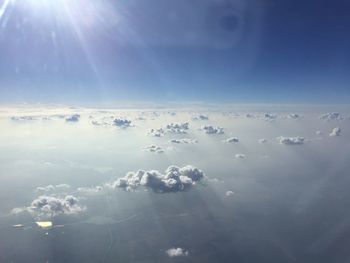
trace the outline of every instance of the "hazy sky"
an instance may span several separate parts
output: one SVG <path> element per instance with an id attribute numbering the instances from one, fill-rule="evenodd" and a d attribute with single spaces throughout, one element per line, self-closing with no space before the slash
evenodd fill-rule
<path id="1" fill-rule="evenodd" d="M 263 102 L 347 102 L 350 96 L 348 89 L 350 64 L 350 38 L 348 32 L 350 25 L 350 2 L 343 0 L 259 0 L 180 0 L 176 1 L 110 0 L 88 1 L 48 0 L 0 0 L 0 90 L 2 103 L 23 101 L 38 102 L 85 102 L 128 100 L 142 100 L 161 101 L 165 100 Z"/>

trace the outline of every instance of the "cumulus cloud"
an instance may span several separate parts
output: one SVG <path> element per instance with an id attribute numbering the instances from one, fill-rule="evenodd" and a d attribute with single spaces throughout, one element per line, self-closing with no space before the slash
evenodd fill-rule
<path id="1" fill-rule="evenodd" d="M 263 117 L 266 121 L 273 121 L 277 119 L 277 115 L 269 113 L 265 113 Z"/>
<path id="2" fill-rule="evenodd" d="M 200 114 L 195 116 L 194 117 L 193 115 L 192 120 L 199 121 L 205 120 L 209 120 L 209 117 L 206 115 Z"/>
<path id="3" fill-rule="evenodd" d="M 188 256 L 189 254 L 190 253 L 186 250 L 182 248 L 178 248 L 180 247 L 176 248 L 171 248 L 166 251 L 166 252 L 169 257 L 173 257 Z"/>
<path id="4" fill-rule="evenodd" d="M 164 136 L 165 132 L 163 128 L 158 128 L 160 129 L 152 129 L 149 131 L 149 135 L 156 137 L 160 137 Z"/>
<path id="5" fill-rule="evenodd" d="M 299 119 L 300 117 L 300 115 L 296 114 L 289 114 L 287 117 L 291 119 Z"/>
<path id="6" fill-rule="evenodd" d="M 131 121 L 127 119 L 120 118 L 116 118 L 115 120 L 114 118 L 113 124 L 118 127 L 123 128 L 127 128 L 131 126 Z"/>
<path id="7" fill-rule="evenodd" d="M 239 142 L 239 139 L 236 137 L 231 137 L 227 139 L 226 138 L 225 142 L 230 143 L 235 143 Z"/>
<path id="8" fill-rule="evenodd" d="M 294 137 L 287 137 L 279 136 L 281 137 L 277 137 L 277 139 L 280 144 L 291 145 L 302 145 L 304 143 L 305 139 L 306 138 L 298 136 Z"/>
<path id="9" fill-rule="evenodd" d="M 79 114 L 75 114 L 67 117 L 66 118 L 65 120 L 68 122 L 78 122 L 80 120 L 80 116 Z"/>
<path id="10" fill-rule="evenodd" d="M 336 136 L 340 136 L 341 134 L 341 129 L 339 127 L 335 127 L 337 128 L 334 128 L 330 134 L 328 135 L 332 137 Z"/>
<path id="11" fill-rule="evenodd" d="M 188 144 L 197 143 L 199 142 L 195 139 L 185 138 L 181 138 L 183 139 L 174 139 L 170 140 L 171 143 L 182 144 Z"/>
<path id="12" fill-rule="evenodd" d="M 111 187 L 114 188 L 121 188 L 130 191 L 134 190 L 141 186 L 148 188 L 152 190 L 156 193 L 164 193 L 185 191 L 189 189 L 202 179 L 204 178 L 204 173 L 196 167 L 188 165 L 181 168 L 174 166 L 169 166 L 163 175 L 160 171 L 154 170 L 148 171 L 140 170 L 136 172 L 130 172 L 124 177 L 118 179 L 114 182 L 108 185 Z"/>
<path id="13" fill-rule="evenodd" d="M 318 130 L 315 132 L 317 136 L 319 136 L 323 135 L 322 131 Z"/>
<path id="14" fill-rule="evenodd" d="M 329 112 L 331 113 L 326 113 L 319 116 L 319 119 L 327 121 L 335 120 L 339 120 L 343 119 L 342 115 L 340 113 L 336 112 Z"/>
<path id="15" fill-rule="evenodd" d="M 160 146 L 152 145 L 150 146 L 148 146 L 143 149 L 146 151 L 147 151 L 155 153 L 164 153 L 164 151 Z"/>
<path id="16" fill-rule="evenodd" d="M 202 130 L 207 134 L 224 134 L 224 129 L 220 127 L 208 126 L 204 126 L 200 129 Z"/>
<path id="17" fill-rule="evenodd" d="M 188 129 L 189 129 L 189 123 L 187 122 L 185 123 L 171 123 L 167 125 L 166 124 L 165 130 L 166 128 L 166 132 L 170 133 L 179 134 L 186 134 Z"/>
<path id="18" fill-rule="evenodd" d="M 79 199 L 72 195 L 67 195 L 61 198 L 59 197 L 50 196 L 46 195 L 42 195 L 35 199 L 31 202 L 30 206 L 22 208 L 13 209 L 12 213 L 24 212 L 28 212 L 32 215 L 36 217 L 51 217 L 63 214 L 77 214 L 83 212 L 86 208 L 79 206 Z"/>

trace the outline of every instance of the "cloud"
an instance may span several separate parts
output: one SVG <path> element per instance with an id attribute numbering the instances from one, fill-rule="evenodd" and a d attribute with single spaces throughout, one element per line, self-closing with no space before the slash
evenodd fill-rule
<path id="1" fill-rule="evenodd" d="M 189 129 L 189 123 L 187 122 L 185 123 L 171 123 L 167 125 L 166 124 L 165 130 L 166 128 L 166 132 L 170 133 L 179 134 L 186 134 L 188 129 Z"/>
<path id="2" fill-rule="evenodd" d="M 115 188 L 120 188 L 124 189 L 128 191 L 134 190 L 141 186 L 148 188 L 152 190 L 156 193 L 164 193 L 185 191 L 189 189 L 202 179 L 204 178 L 204 173 L 196 167 L 188 165 L 181 168 L 174 166 L 169 166 L 163 175 L 160 171 L 154 170 L 148 171 L 140 170 L 136 172 L 129 172 L 125 177 L 119 178 L 108 186 Z"/>
<path id="3" fill-rule="evenodd" d="M 65 120 L 68 122 L 78 122 L 80 118 L 80 115 L 79 114 L 75 114 L 67 117 L 66 118 Z"/>
<path id="4" fill-rule="evenodd" d="M 104 190 L 102 186 L 95 186 L 93 187 L 81 187 L 77 188 L 77 191 L 79 194 L 91 196 L 98 195 L 104 192 L 102 191 Z"/>
<path id="5" fill-rule="evenodd" d="M 131 121 L 127 119 L 117 118 L 115 120 L 114 118 L 113 124 L 118 127 L 123 128 L 127 128 L 131 126 Z"/>
<path id="6" fill-rule="evenodd" d="M 46 195 L 42 195 L 35 199 L 31 202 L 30 206 L 22 208 L 17 208 L 13 209 L 12 213 L 27 212 L 36 217 L 51 217 L 63 214 L 77 214 L 82 212 L 86 209 L 79 205 L 79 199 L 72 195 L 67 195 L 61 198 L 59 197 L 50 196 Z"/>
<path id="7" fill-rule="evenodd" d="M 188 144 L 197 143 L 199 142 L 195 139 L 184 138 L 182 139 L 173 139 L 168 142 L 179 144 Z"/>
<path id="8" fill-rule="evenodd" d="M 157 153 L 164 153 L 164 151 L 160 146 L 150 145 L 152 146 L 148 146 L 143 149 L 146 151 Z"/>
<path id="9" fill-rule="evenodd" d="M 149 132 L 150 135 L 156 137 L 161 137 L 165 135 L 166 133 L 175 134 L 187 134 L 187 130 L 189 130 L 189 123 L 187 122 L 183 123 L 172 123 L 168 124 L 164 127 L 163 127 L 156 129 L 151 129 Z"/>
<path id="10" fill-rule="evenodd" d="M 326 113 L 319 116 L 319 119 L 327 121 L 335 120 L 339 120 L 343 119 L 342 115 L 340 113 L 336 112 L 329 112 L 331 113 Z"/>
<path id="11" fill-rule="evenodd" d="M 261 144 L 267 143 L 267 139 L 263 138 L 262 138 L 257 141 Z"/>
<path id="12" fill-rule="evenodd" d="M 204 131 L 205 131 L 206 134 L 224 134 L 224 129 L 220 127 L 207 126 L 203 126 L 201 129 Z"/>
<path id="13" fill-rule="evenodd" d="M 314 133 L 317 133 L 315 134 L 319 136 L 323 135 L 322 131 L 318 130 Z"/>
<path id="14" fill-rule="evenodd" d="M 235 143 L 239 142 L 239 139 L 236 137 L 231 137 L 227 139 L 226 138 L 225 142 L 230 143 Z"/>
<path id="15" fill-rule="evenodd" d="M 188 251 L 178 247 L 179 248 L 171 248 L 166 251 L 167 255 L 170 257 L 189 256 L 189 252 Z"/>
<path id="16" fill-rule="evenodd" d="M 265 113 L 263 117 L 266 121 L 273 121 L 277 119 L 277 115 L 269 113 Z"/>
<path id="17" fill-rule="evenodd" d="M 209 117 L 206 115 L 200 114 L 196 116 L 194 116 L 193 115 L 192 120 L 197 121 L 209 120 Z"/>
<path id="18" fill-rule="evenodd" d="M 341 134 L 341 129 L 339 127 L 335 127 L 337 128 L 334 128 L 330 134 L 328 135 L 332 137 L 336 136 L 340 136 Z"/>
<path id="19" fill-rule="evenodd" d="M 243 154 L 238 153 L 240 154 L 235 154 L 235 158 L 240 159 L 244 159 L 245 157 L 245 155 Z"/>
<path id="20" fill-rule="evenodd" d="M 226 191 L 225 195 L 228 197 L 234 195 L 234 192 L 232 191 Z"/>
<path id="21" fill-rule="evenodd" d="M 278 140 L 280 144 L 291 145 L 301 145 L 303 144 L 305 140 L 304 137 L 297 136 L 295 137 L 287 137 L 279 136 L 281 137 L 277 137 L 277 141 Z"/>
<path id="22" fill-rule="evenodd" d="M 300 117 L 300 115 L 296 114 L 289 114 L 287 117 L 287 118 L 292 119 L 299 119 Z"/>
<path id="23" fill-rule="evenodd" d="M 66 184 L 60 184 L 56 185 L 49 185 L 41 187 L 37 187 L 36 190 L 36 192 L 46 193 L 47 192 L 64 191 L 70 189 L 70 185 Z"/>

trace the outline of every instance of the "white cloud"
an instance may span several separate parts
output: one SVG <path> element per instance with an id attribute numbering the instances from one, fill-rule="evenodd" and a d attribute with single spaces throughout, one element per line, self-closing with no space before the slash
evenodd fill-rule
<path id="1" fill-rule="evenodd" d="M 291 119 L 299 119 L 300 117 L 300 115 L 296 114 L 289 114 L 287 117 Z"/>
<path id="2" fill-rule="evenodd" d="M 143 149 L 146 151 L 147 151 L 155 153 L 164 153 L 164 151 L 160 146 L 152 145 L 150 146 L 148 146 Z"/>
<path id="3" fill-rule="evenodd" d="M 234 195 L 234 192 L 232 191 L 226 191 L 225 195 L 228 197 Z"/>
<path id="4" fill-rule="evenodd" d="M 193 118 L 192 119 L 196 121 L 209 120 L 209 117 L 206 115 L 200 114 L 196 116 L 191 117 Z"/>
<path id="5" fill-rule="evenodd" d="M 185 138 L 181 138 L 183 139 L 173 139 L 168 142 L 179 144 L 190 144 L 197 143 L 199 142 L 195 139 Z"/>
<path id="6" fill-rule="evenodd" d="M 245 157 L 245 155 L 240 153 L 239 154 L 235 154 L 235 158 L 240 159 L 244 159 Z"/>
<path id="7" fill-rule="evenodd" d="M 128 191 L 134 190 L 141 186 L 152 189 L 154 192 L 159 193 L 175 192 L 184 191 L 189 189 L 199 181 L 204 178 L 204 173 L 196 167 L 188 165 L 181 168 L 174 166 L 169 166 L 163 175 L 160 171 L 154 170 L 148 171 L 140 170 L 136 172 L 130 172 L 124 177 L 118 179 L 114 182 L 108 185 L 111 187 L 114 188 L 122 188 Z"/>
<path id="8" fill-rule="evenodd" d="M 160 129 L 152 129 L 149 131 L 149 135 L 156 137 L 160 137 L 164 136 L 165 132 L 163 128 L 158 128 Z"/>
<path id="9" fill-rule="evenodd" d="M 77 188 L 77 192 L 80 194 L 90 196 L 98 195 L 104 192 L 102 191 L 104 190 L 102 186 L 95 186 L 93 187 L 81 187 Z"/>
<path id="10" fill-rule="evenodd" d="M 263 138 L 262 138 L 257 141 L 261 144 L 267 143 L 267 139 Z"/>
<path id="11" fill-rule="evenodd" d="M 315 134 L 319 136 L 324 134 L 321 132 L 323 131 L 318 130 L 314 133 L 317 133 Z"/>
<path id="12" fill-rule="evenodd" d="M 36 192 L 42 193 L 51 192 L 60 191 L 64 191 L 70 189 L 70 185 L 66 184 L 59 184 L 57 185 L 49 185 L 41 187 L 37 187 L 36 190 Z"/>
<path id="13" fill-rule="evenodd" d="M 72 195 L 67 195 L 61 198 L 52 196 L 42 195 L 35 199 L 31 202 L 30 206 L 22 208 L 16 208 L 12 210 L 12 213 L 27 212 L 36 217 L 51 217 L 56 216 L 62 214 L 77 214 L 83 212 L 86 208 L 79 206 L 79 199 Z"/>
<path id="14" fill-rule="evenodd" d="M 166 124 L 165 130 L 166 128 L 166 132 L 170 133 L 179 134 L 186 134 L 188 129 L 189 129 L 189 123 L 187 122 L 185 123 L 171 123 L 167 125 Z"/>
<path id="15" fill-rule="evenodd" d="M 338 127 L 337 127 L 333 129 L 332 132 L 328 135 L 332 137 L 335 136 L 340 136 L 341 132 L 341 129 Z"/>
<path id="16" fill-rule="evenodd" d="M 227 139 L 226 138 L 225 142 L 230 143 L 235 143 L 239 142 L 239 139 L 236 137 L 231 137 Z"/>
<path id="17" fill-rule="evenodd" d="M 171 248 L 166 251 L 167 255 L 170 257 L 171 257 L 188 256 L 189 254 L 190 253 L 186 250 L 182 248 L 178 248 L 180 247 L 176 248 Z"/>
<path id="18" fill-rule="evenodd" d="M 287 137 L 279 136 L 281 137 L 277 137 L 277 141 L 278 140 L 280 144 L 291 145 L 302 145 L 304 143 L 305 139 L 306 138 L 298 136 L 294 137 Z"/>
<path id="19" fill-rule="evenodd" d="M 343 119 L 342 115 L 340 113 L 336 112 L 329 112 L 331 113 L 326 113 L 321 115 L 320 117 L 319 115 L 319 119 L 327 121 L 335 120 L 339 120 Z"/>
<path id="20" fill-rule="evenodd" d="M 224 129 L 220 127 L 207 126 L 203 126 L 201 129 L 204 131 L 205 131 L 206 134 L 224 134 Z"/>

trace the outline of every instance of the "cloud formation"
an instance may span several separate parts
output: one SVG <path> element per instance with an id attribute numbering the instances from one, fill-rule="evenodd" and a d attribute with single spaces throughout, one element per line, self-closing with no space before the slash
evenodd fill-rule
<path id="1" fill-rule="evenodd" d="M 201 129 L 207 134 L 224 134 L 224 129 L 220 127 L 216 127 L 212 126 L 208 125 L 210 126 L 203 126 Z"/>
<path id="2" fill-rule="evenodd" d="M 188 144 L 197 143 L 199 142 L 195 139 L 185 138 L 181 138 L 183 139 L 174 139 L 170 140 L 171 143 L 182 144 Z"/>
<path id="3" fill-rule="evenodd" d="M 236 137 L 231 137 L 227 139 L 226 138 L 225 142 L 230 143 L 235 143 L 239 142 L 239 139 Z"/>
<path id="4" fill-rule="evenodd" d="M 64 191 L 70 189 L 70 185 L 66 184 L 60 184 L 56 185 L 49 185 L 41 187 L 37 187 L 36 190 L 36 192 L 43 193 L 59 191 Z"/>
<path id="5" fill-rule="evenodd" d="M 332 137 L 336 136 L 340 136 L 341 134 L 341 129 L 339 127 L 335 127 L 337 128 L 334 128 L 330 134 L 328 135 Z"/>
<path id="6" fill-rule="evenodd" d="M 291 145 L 302 145 L 304 143 L 305 139 L 306 138 L 298 136 L 294 137 L 287 137 L 279 136 L 281 137 L 277 137 L 277 139 L 280 144 Z"/>
<path id="7" fill-rule="evenodd" d="M 143 149 L 146 151 L 147 151 L 155 153 L 164 153 L 164 151 L 160 146 L 152 145 L 150 146 L 148 146 Z"/>
<path id="8" fill-rule="evenodd" d="M 171 248 L 166 251 L 166 252 L 169 257 L 173 257 L 188 256 L 189 254 L 190 253 L 186 250 L 182 248 L 178 248 L 180 247 L 176 248 Z"/>
<path id="9" fill-rule="evenodd" d="M 77 214 L 83 212 L 86 208 L 79 206 L 79 199 L 72 195 L 67 195 L 61 198 L 59 197 L 50 196 L 46 195 L 42 195 L 35 199 L 31 202 L 30 206 L 22 208 L 18 208 L 13 210 L 14 213 L 23 212 L 28 212 L 32 215 L 39 218 L 44 217 L 52 217 L 63 214 Z"/>
<path id="10" fill-rule="evenodd" d="M 169 166 L 164 174 L 163 174 L 156 170 L 147 171 L 141 170 L 136 171 L 138 172 L 129 172 L 125 177 L 119 178 L 108 186 L 115 188 L 121 188 L 130 191 L 134 190 L 141 186 L 148 188 L 152 190 L 156 193 L 164 193 L 185 191 L 189 189 L 202 179 L 204 178 L 204 173 L 197 168 L 191 165 L 188 165 L 181 168 L 174 166 Z"/>
<path id="11" fill-rule="evenodd" d="M 79 114 L 75 114 L 67 117 L 66 118 L 65 120 L 68 122 L 78 122 L 80 120 L 80 116 Z"/>
<path id="12" fill-rule="evenodd" d="M 189 123 L 187 122 L 183 123 L 171 123 L 169 124 L 165 127 L 166 131 L 166 132 L 176 134 L 186 134 L 188 129 L 189 129 Z"/>
<path id="13" fill-rule="evenodd" d="M 196 121 L 209 120 L 209 117 L 206 115 L 200 114 L 196 116 L 194 116 L 193 115 L 192 120 Z"/>
<path id="14" fill-rule="evenodd" d="M 113 124 L 118 127 L 123 128 L 127 128 L 131 126 L 131 121 L 127 119 L 117 118 L 115 120 L 114 118 Z"/>
<path id="15" fill-rule="evenodd" d="M 245 155 L 240 153 L 239 154 L 235 154 L 235 158 L 240 159 L 244 159 L 245 157 Z"/>
<path id="16" fill-rule="evenodd" d="M 319 119 L 327 121 L 336 120 L 342 120 L 343 118 L 341 114 L 337 112 L 329 112 L 331 113 L 326 113 L 319 116 Z"/>

